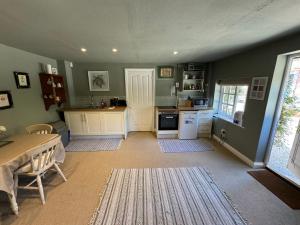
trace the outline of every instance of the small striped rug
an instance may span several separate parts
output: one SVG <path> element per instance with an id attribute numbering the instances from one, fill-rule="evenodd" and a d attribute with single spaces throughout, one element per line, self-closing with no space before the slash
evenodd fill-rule
<path id="1" fill-rule="evenodd" d="M 81 152 L 88 151 L 86 152 L 93 151 L 91 152 L 98 151 L 111 151 L 119 149 L 121 145 L 122 141 L 122 139 L 116 138 L 110 138 L 108 139 L 76 139 L 71 141 L 65 149 L 68 152 Z"/>
<path id="2" fill-rule="evenodd" d="M 202 225 L 245 225 L 246 223 L 228 199 L 224 192 L 221 191 L 204 168 L 165 168 L 149 169 L 114 169 L 102 197 L 101 202 L 90 223 L 93 225 L 111 225 L 115 224 L 132 225 L 140 224 L 143 225 L 176 225 L 178 224 L 187 225 L 197 224 Z"/>
<path id="3" fill-rule="evenodd" d="M 160 139 L 159 138 L 158 143 L 162 152 L 166 153 L 170 153 L 189 152 L 199 152 L 213 150 L 213 146 L 209 141 L 204 138 L 199 138 L 201 139 L 190 140 L 170 139 Z"/>

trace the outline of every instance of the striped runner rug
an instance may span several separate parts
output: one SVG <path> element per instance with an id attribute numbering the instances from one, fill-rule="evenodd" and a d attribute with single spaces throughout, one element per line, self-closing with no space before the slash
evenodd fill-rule
<path id="1" fill-rule="evenodd" d="M 81 152 L 88 151 L 86 152 L 93 151 L 111 151 L 119 149 L 121 145 L 122 141 L 122 139 L 118 138 L 109 138 L 107 139 L 76 139 L 71 141 L 65 149 L 68 152 Z"/>
<path id="2" fill-rule="evenodd" d="M 159 138 L 158 143 L 162 152 L 166 153 L 170 153 L 189 152 L 199 152 L 213 150 L 213 146 L 208 140 L 204 138 L 199 138 L 201 139 L 190 140 L 170 139 L 160 139 Z"/>
<path id="3" fill-rule="evenodd" d="M 114 225 L 118 224 L 129 225 L 178 225 L 176 224 L 189 225 L 195 224 L 204 225 L 245 225 L 246 223 L 225 195 L 218 187 L 204 168 L 163 168 L 153 169 L 114 169 L 102 197 L 101 202 L 90 223 L 93 225 Z"/>

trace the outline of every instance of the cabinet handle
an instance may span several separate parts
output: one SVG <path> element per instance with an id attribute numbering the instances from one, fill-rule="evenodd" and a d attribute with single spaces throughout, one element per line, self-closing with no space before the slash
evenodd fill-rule
<path id="1" fill-rule="evenodd" d="M 82 121 L 85 122 L 86 122 L 86 116 L 85 118 L 86 115 L 84 113 L 80 116 L 82 117 Z"/>

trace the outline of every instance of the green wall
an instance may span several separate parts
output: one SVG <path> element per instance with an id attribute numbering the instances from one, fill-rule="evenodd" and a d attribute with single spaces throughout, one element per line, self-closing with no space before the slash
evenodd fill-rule
<path id="1" fill-rule="evenodd" d="M 25 131 L 24 127 L 34 123 L 40 123 L 58 120 L 58 116 L 55 109 L 52 105 L 51 110 L 47 111 L 44 108 L 39 78 L 38 74 L 41 70 L 40 63 L 49 64 L 57 67 L 56 60 L 37 55 L 0 44 L 0 90 L 11 90 L 14 106 L 15 107 L 4 110 L 0 110 L 0 125 L 6 126 L 9 134 L 16 133 L 21 133 Z M 29 73 L 31 86 L 31 89 L 17 89 L 16 86 L 13 71 L 25 72 Z"/>
<path id="2" fill-rule="evenodd" d="M 106 70 L 109 71 L 109 75 L 110 91 L 102 92 L 93 92 L 93 95 L 98 96 L 126 96 L 125 85 L 125 77 L 124 68 L 153 68 L 157 69 L 158 64 L 134 64 L 112 63 L 74 63 L 73 74 L 74 89 L 76 97 L 85 97 L 89 96 L 88 71 Z M 165 104 L 175 104 L 176 97 L 171 96 L 171 88 L 174 83 L 176 79 L 175 75 L 173 79 L 159 79 L 157 76 L 157 71 L 156 72 L 156 105 Z M 176 64 L 172 66 L 176 68 Z"/>
<path id="3" fill-rule="evenodd" d="M 278 55 L 299 50 L 300 50 L 300 34 L 297 34 L 260 46 L 246 52 L 229 57 L 218 61 L 213 64 L 213 79 L 211 91 L 214 92 L 214 85 L 217 80 L 221 79 L 262 76 L 268 76 L 269 78 L 266 96 L 264 101 L 260 101 L 248 99 L 247 100 L 244 116 L 244 129 L 221 119 L 215 119 L 214 126 L 214 133 L 218 136 L 220 136 L 220 129 L 225 128 L 227 131 L 227 138 L 226 142 L 238 150 L 253 161 L 260 162 L 264 161 L 265 154 L 267 149 L 268 141 L 271 128 L 278 95 L 285 64 L 286 56 L 283 55 L 279 56 Z"/>

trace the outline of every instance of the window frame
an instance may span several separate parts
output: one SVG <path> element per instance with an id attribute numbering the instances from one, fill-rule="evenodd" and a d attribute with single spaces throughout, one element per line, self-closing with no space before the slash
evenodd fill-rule
<path id="1" fill-rule="evenodd" d="M 247 86 L 247 91 L 245 100 L 244 113 L 246 108 L 248 96 L 249 90 L 249 84 L 220 84 L 220 93 L 218 109 L 218 114 L 225 119 L 228 120 L 233 123 L 234 115 L 235 110 L 236 112 L 237 100 L 237 92 L 238 86 Z M 226 113 L 222 110 L 222 106 L 224 105 L 228 106 L 232 106 L 232 114 L 231 116 Z M 231 94 L 229 89 L 228 93 L 223 91 L 225 86 L 232 87 L 230 86 L 234 86 L 235 87 L 235 91 L 234 94 Z M 234 95 L 234 97 L 233 106 L 232 104 L 228 104 L 230 95 Z M 224 94 L 228 94 L 228 98 L 226 103 L 223 102 L 223 98 Z"/>

